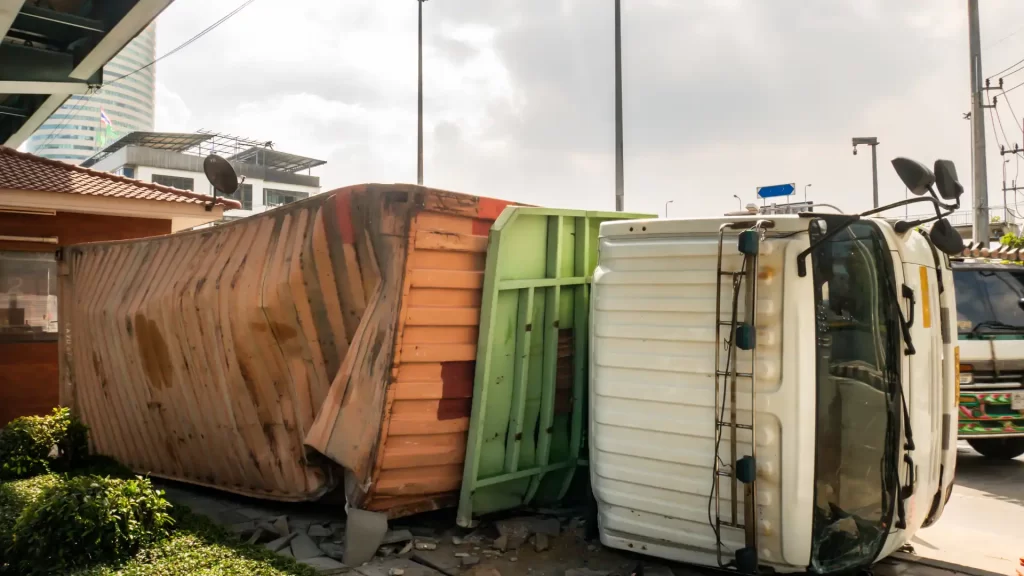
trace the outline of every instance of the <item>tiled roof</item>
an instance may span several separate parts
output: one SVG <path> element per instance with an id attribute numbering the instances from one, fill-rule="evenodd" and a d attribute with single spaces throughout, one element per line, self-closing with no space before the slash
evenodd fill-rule
<path id="1" fill-rule="evenodd" d="M 0 189 L 52 192 L 104 197 L 163 201 L 201 205 L 211 201 L 212 197 L 205 195 L 89 169 L 17 151 L 8 147 L 0 146 Z M 218 197 L 215 203 L 229 209 L 241 208 L 241 204 L 234 200 Z"/>

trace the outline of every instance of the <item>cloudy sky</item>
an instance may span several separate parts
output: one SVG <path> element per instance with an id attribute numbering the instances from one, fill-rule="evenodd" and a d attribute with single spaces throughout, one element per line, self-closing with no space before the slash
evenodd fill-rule
<path id="1" fill-rule="evenodd" d="M 871 207 L 870 150 L 851 155 L 851 136 L 878 136 L 882 203 L 901 199 L 905 192 L 887 161 L 901 154 L 931 163 L 937 157 L 953 159 L 970 194 L 970 131 L 962 114 L 970 109 L 966 0 L 623 0 L 623 37 L 626 209 L 661 213 L 669 199 L 671 215 L 713 215 L 753 200 L 756 186 L 789 182 L 812 185 L 808 197 L 853 211 Z M 544 205 L 611 210 L 614 206 L 613 0 L 431 0 L 424 5 L 425 181 L 429 186 Z M 329 163 L 318 170 L 325 190 L 359 182 L 415 182 L 416 172 L 416 0 L 258 0 L 221 27 L 158 65 L 157 130 L 186 131 L 204 128 L 275 141 L 277 149 L 324 159 Z M 1024 58 L 1024 1 L 982 0 L 983 69 L 987 76 Z M 237 6 L 241 0 L 176 0 L 158 19 L 158 55 L 167 52 Z M 1001 204 L 1001 160 L 988 117 L 990 205 Z M 1009 107 L 1000 102 L 998 110 L 1011 144 L 1023 140 Z M 1024 117 L 1024 87 L 1007 96 Z M 1022 71 L 1005 79 L 1007 89 L 1024 81 Z M 1017 173 L 1016 161 L 1009 163 L 1009 179 Z"/>

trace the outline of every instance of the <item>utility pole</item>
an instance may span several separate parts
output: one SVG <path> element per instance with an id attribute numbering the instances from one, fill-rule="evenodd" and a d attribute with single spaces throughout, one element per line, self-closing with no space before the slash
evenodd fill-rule
<path id="1" fill-rule="evenodd" d="M 423 3 L 427 0 L 417 0 L 418 6 L 418 122 L 417 175 L 417 184 L 422 186 L 424 181 L 423 178 L 423 169 L 424 165 L 423 158 L 423 11 Z"/>
<path id="2" fill-rule="evenodd" d="M 877 137 L 856 137 L 852 139 L 853 149 L 853 154 L 857 155 L 857 145 L 867 145 L 871 147 L 872 155 L 873 196 L 873 207 L 878 209 L 879 205 L 878 178 L 877 171 L 877 156 L 876 152 L 878 143 Z"/>
<path id="3" fill-rule="evenodd" d="M 621 9 L 620 0 L 615 0 L 614 6 L 615 12 L 614 19 L 615 41 L 615 152 L 616 172 L 615 193 L 616 211 L 624 212 L 624 173 L 623 140 L 622 85 L 621 56 Z"/>
<path id="4" fill-rule="evenodd" d="M 990 239 L 990 220 L 988 212 L 987 169 L 986 159 L 983 86 L 982 77 L 979 7 L 979 0 L 968 0 L 970 62 L 972 105 L 971 115 L 973 144 L 972 148 L 973 176 L 973 224 L 972 237 L 975 242 L 983 242 L 986 247 Z"/>

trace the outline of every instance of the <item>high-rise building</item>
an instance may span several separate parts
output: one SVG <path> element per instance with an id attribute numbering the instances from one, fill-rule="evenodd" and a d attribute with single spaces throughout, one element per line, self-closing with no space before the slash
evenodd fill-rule
<path id="1" fill-rule="evenodd" d="M 101 91 L 93 94 L 73 95 L 42 124 L 26 143 L 27 151 L 43 157 L 78 164 L 92 156 L 122 135 L 137 131 L 152 131 L 154 127 L 155 105 L 155 66 L 145 69 L 112 84 L 113 80 L 131 73 L 147 65 L 155 59 L 155 23 L 152 23 L 103 67 L 104 85 Z"/>

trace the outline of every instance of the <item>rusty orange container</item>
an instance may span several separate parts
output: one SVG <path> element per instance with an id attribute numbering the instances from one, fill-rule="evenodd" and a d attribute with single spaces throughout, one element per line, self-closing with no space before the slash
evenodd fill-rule
<path id="1" fill-rule="evenodd" d="M 259 215 L 211 228 L 144 240 L 77 245 L 64 249 L 61 265 L 60 330 L 61 402 L 72 407 L 92 429 L 92 441 L 97 452 L 116 457 L 135 471 L 253 496 L 283 500 L 314 500 L 343 484 L 350 505 L 386 512 L 393 517 L 455 504 L 461 481 L 470 411 L 488 230 L 507 202 L 408 185 L 363 185 L 332 191 Z"/>

